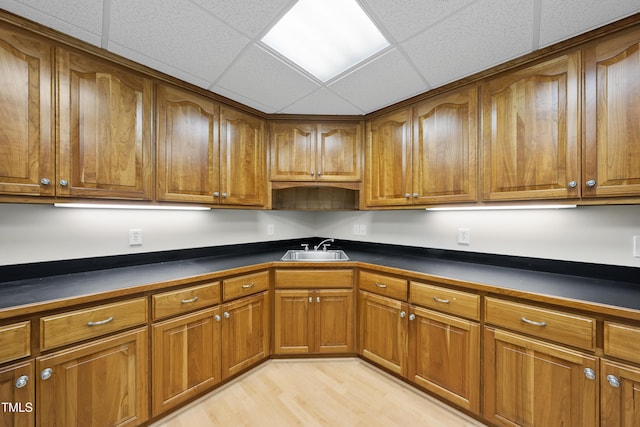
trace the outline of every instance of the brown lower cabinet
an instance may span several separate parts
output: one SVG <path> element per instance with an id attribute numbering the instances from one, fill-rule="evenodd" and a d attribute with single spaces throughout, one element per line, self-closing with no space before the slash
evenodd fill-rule
<path id="1" fill-rule="evenodd" d="M 0 407 L 0 425 L 4 427 L 33 427 L 35 418 L 35 390 L 34 367 L 33 358 L 24 362 L 0 368 L 0 400 L 2 407 Z"/>
<path id="2" fill-rule="evenodd" d="M 640 368 L 627 364 L 601 359 L 601 369 L 600 373 L 601 391 L 601 426 L 605 427 L 608 426 L 631 427 L 640 426 Z"/>

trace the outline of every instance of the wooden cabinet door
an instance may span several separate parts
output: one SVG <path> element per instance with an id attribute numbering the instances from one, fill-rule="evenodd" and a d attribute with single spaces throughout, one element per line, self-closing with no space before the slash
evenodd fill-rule
<path id="1" fill-rule="evenodd" d="M 601 359 L 600 384 L 601 382 L 601 426 L 634 427 L 640 425 L 640 368 L 603 359 Z"/>
<path id="2" fill-rule="evenodd" d="M 142 328 L 91 343 L 37 358 L 36 363 L 38 375 L 37 397 L 37 426 L 81 427 L 88 426 L 132 426 L 140 424 L 148 419 L 148 337 L 147 328 Z M 42 379 L 42 374 L 49 368 L 51 375 L 48 379 Z"/>
<path id="3" fill-rule="evenodd" d="M 156 324 L 152 326 L 152 415 L 156 416 L 217 383 L 221 378 L 221 347 L 220 343 L 221 327 L 221 314 L 220 307 L 200 311 Z"/>
<path id="4" fill-rule="evenodd" d="M 407 332 L 408 328 L 407 311 L 407 304 L 399 301 L 365 292 L 359 291 L 359 339 L 358 352 L 364 357 L 402 376 L 407 376 L 407 359 L 408 347 Z"/>
<path id="5" fill-rule="evenodd" d="M 278 354 L 305 354 L 313 352 L 314 326 L 314 320 L 311 314 L 311 310 L 313 306 L 313 291 L 307 290 L 275 290 L 274 325 L 274 352 Z"/>
<path id="6" fill-rule="evenodd" d="M 361 181 L 362 149 L 362 139 L 363 135 L 361 123 L 339 123 L 327 122 L 318 124 L 317 129 L 317 144 L 316 161 L 317 179 L 324 181 Z"/>
<path id="7" fill-rule="evenodd" d="M 412 201 L 412 163 L 411 124 L 412 110 L 408 108 L 397 112 L 377 118 L 367 123 L 367 137 L 365 153 L 365 179 L 366 205 L 374 207 L 411 205 Z"/>
<path id="8" fill-rule="evenodd" d="M 579 176 L 580 98 L 580 52 L 575 52 L 517 71 L 508 73 L 492 80 L 481 86 L 483 132 L 482 137 L 483 167 L 483 199 L 490 200 L 555 199 L 578 198 L 580 194 Z"/>
<path id="9" fill-rule="evenodd" d="M 218 199 L 214 197 L 214 192 L 219 191 L 218 105 L 209 100 L 184 90 L 165 85 L 159 84 L 157 88 L 157 199 L 163 201 L 217 203 Z"/>
<path id="10" fill-rule="evenodd" d="M 478 323 L 412 306 L 409 318 L 409 379 L 424 388 L 460 406 L 477 413 L 480 409 L 480 335 Z"/>
<path id="11" fill-rule="evenodd" d="M 269 318 L 268 291 L 256 295 L 225 304 L 222 308 L 223 312 L 222 327 L 222 375 L 223 379 L 234 375 L 268 357 L 269 353 L 269 333 L 270 327 Z"/>
<path id="12" fill-rule="evenodd" d="M 444 202 L 477 201 L 477 89 L 475 85 L 422 102 L 414 108 L 413 165 L 413 182 L 412 199 L 414 204 L 430 204 Z"/>
<path id="13" fill-rule="evenodd" d="M 583 170 L 583 197 L 614 196 L 640 196 L 640 78 L 640 29 L 635 28 L 624 32 L 615 37 L 600 41 L 585 49 L 585 133 L 586 137 Z"/>
<path id="14" fill-rule="evenodd" d="M 577 351 L 535 340 L 520 335 L 485 327 L 484 338 L 484 416 L 493 423 L 502 426 L 564 426 L 585 427 L 598 425 L 598 401 L 597 358 Z M 591 370 L 594 379 L 589 379 L 585 374 L 585 369 Z"/>
<path id="15" fill-rule="evenodd" d="M 276 181 L 314 181 L 316 177 L 315 153 L 316 149 L 315 130 L 313 125 L 304 123 L 272 122 L 270 126 L 270 179 Z"/>
<path id="16" fill-rule="evenodd" d="M 353 307 L 353 290 L 318 290 L 314 292 L 314 319 L 315 328 L 314 351 L 318 353 L 346 353 L 353 352 L 354 348 L 353 342 L 354 330 Z"/>
<path id="17" fill-rule="evenodd" d="M 35 389 L 34 364 L 33 359 L 25 362 L 1 368 L 0 369 L 0 400 L 2 407 L 0 407 L 0 425 L 7 427 L 33 427 L 35 418 Z"/>
<path id="18" fill-rule="evenodd" d="M 58 131 L 58 146 L 56 195 L 61 196 L 151 200 L 153 172 L 151 153 L 151 125 L 153 86 L 152 81 L 102 60 L 60 48 L 56 51 L 59 116 Z"/>
<path id="19" fill-rule="evenodd" d="M 0 74 L 4 83 L 0 86 L 0 194 L 30 195 L 37 196 L 53 196 L 55 188 L 54 148 L 52 128 L 54 114 L 51 96 L 52 92 L 52 69 L 53 47 L 39 39 L 28 36 L 14 29 L 2 28 L 0 32 Z"/>
<path id="20" fill-rule="evenodd" d="M 265 206 L 267 202 L 266 156 L 266 145 L 264 133 L 265 121 L 241 112 L 224 107 L 220 108 L 220 203 L 225 204 L 255 206 Z"/>

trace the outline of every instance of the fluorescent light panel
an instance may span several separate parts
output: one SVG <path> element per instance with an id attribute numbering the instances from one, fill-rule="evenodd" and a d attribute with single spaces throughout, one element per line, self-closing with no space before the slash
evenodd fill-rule
<path id="1" fill-rule="evenodd" d="M 438 207 L 426 208 L 427 211 L 468 211 L 491 210 L 530 210 L 551 209 L 555 209 L 576 208 L 578 205 L 562 204 L 551 204 L 547 205 L 507 205 L 485 206 L 471 206 L 449 207 Z"/>
<path id="2" fill-rule="evenodd" d="M 361 62 L 388 46 L 388 42 L 360 7 L 355 0 L 299 0 L 263 38 L 263 42 L 322 81 L 326 81 Z"/>
<path id="3" fill-rule="evenodd" d="M 82 203 L 54 203 L 55 207 L 71 208 L 100 209 L 117 209 L 140 210 L 189 210 L 196 211 L 209 210 L 212 209 L 208 207 L 192 206 L 184 206 L 162 205 L 138 205 L 116 204 L 104 204 Z"/>

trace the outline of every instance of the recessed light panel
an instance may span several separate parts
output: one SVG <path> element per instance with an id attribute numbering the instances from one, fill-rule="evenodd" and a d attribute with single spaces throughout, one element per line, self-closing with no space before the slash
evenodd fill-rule
<path id="1" fill-rule="evenodd" d="M 299 0 L 263 38 L 262 42 L 324 82 L 347 70 L 388 46 L 388 42 L 360 7 L 355 0 Z"/>

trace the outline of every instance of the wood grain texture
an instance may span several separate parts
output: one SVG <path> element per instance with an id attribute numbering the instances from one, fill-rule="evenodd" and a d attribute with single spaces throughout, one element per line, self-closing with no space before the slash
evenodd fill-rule
<path id="1" fill-rule="evenodd" d="M 301 288 L 351 288 L 353 284 L 354 273 L 352 269 L 275 269 L 274 274 L 276 288 L 288 288 L 292 289 Z"/>
<path id="2" fill-rule="evenodd" d="M 152 312 L 153 320 L 191 311 L 202 308 L 208 307 L 221 302 L 220 287 L 220 281 L 199 285 L 172 291 L 155 294 L 151 297 L 152 305 Z"/>
<path id="3" fill-rule="evenodd" d="M 612 361 L 605 359 L 601 359 L 601 371 L 600 375 L 601 389 L 600 401 L 601 405 L 600 426 L 606 426 L 633 427 L 640 425 L 640 369 L 636 366 L 629 365 Z M 610 376 L 614 376 L 620 383 L 620 387 L 615 387 L 609 384 Z"/>
<path id="4" fill-rule="evenodd" d="M 431 308 L 443 312 L 476 320 L 480 320 L 480 296 L 469 292 L 459 291 L 430 284 L 410 281 L 410 302 L 427 308 Z"/>
<path id="5" fill-rule="evenodd" d="M 222 282 L 223 301 L 228 301 L 237 298 L 254 294 L 269 289 L 270 281 L 268 270 L 255 273 L 224 279 Z"/>
<path id="6" fill-rule="evenodd" d="M 360 289 L 399 300 L 406 301 L 408 297 L 408 281 L 404 278 L 400 278 L 377 273 L 368 271 L 361 271 L 359 273 L 359 278 L 358 285 Z"/>
<path id="7" fill-rule="evenodd" d="M 36 379 L 34 376 L 34 363 L 32 359 L 24 362 L 0 368 L 0 401 L 12 404 L 19 404 L 22 411 L 10 411 L 3 408 L 0 411 L 0 425 L 4 427 L 34 427 L 36 403 L 35 398 Z M 17 379 L 25 375 L 28 378 L 27 383 L 24 387 L 19 388 L 15 386 Z M 28 411 L 29 407 L 26 405 L 31 405 L 31 410 Z"/>
<path id="8" fill-rule="evenodd" d="M 18 322 L 20 323 L 11 324 L 0 327 L 0 357 L 0 363 L 3 363 L 14 360 L 31 355 L 31 325 L 30 321 Z"/>
<path id="9" fill-rule="evenodd" d="M 604 321 L 604 353 L 609 356 L 616 357 L 640 364 L 640 328 L 611 321 Z"/>

